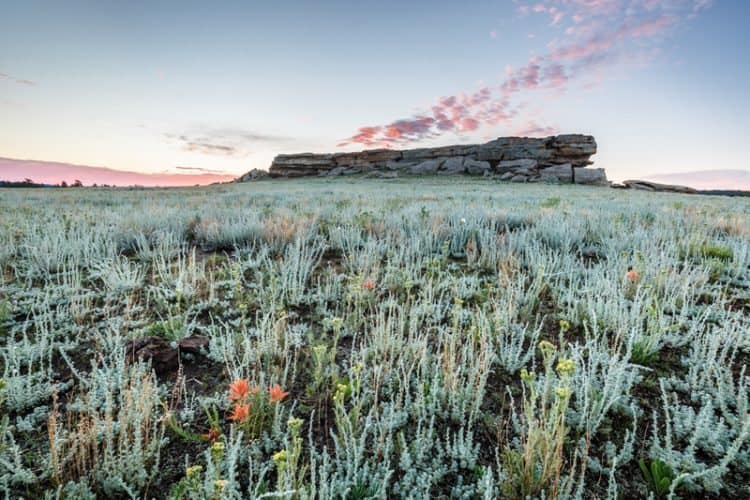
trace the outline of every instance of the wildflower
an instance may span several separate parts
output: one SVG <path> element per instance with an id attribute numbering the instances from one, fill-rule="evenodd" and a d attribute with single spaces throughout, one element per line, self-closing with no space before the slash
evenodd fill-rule
<path id="1" fill-rule="evenodd" d="M 461 218 L 460 220 L 461 224 L 466 224 L 466 220 L 465 218 Z"/>
<path id="2" fill-rule="evenodd" d="M 212 458 L 213 458 L 214 462 L 218 462 L 222 460 L 225 450 L 225 443 L 221 441 L 217 441 L 212 444 L 210 449 Z"/>
<path id="3" fill-rule="evenodd" d="M 234 401 L 242 401 L 249 394 L 250 390 L 249 384 L 247 379 L 237 379 L 230 384 L 230 391 L 229 400 Z"/>
<path id="4" fill-rule="evenodd" d="M 350 394 L 351 390 L 348 384 L 342 384 L 337 384 L 337 388 L 333 398 L 334 402 L 343 402 L 346 397 Z"/>
<path id="5" fill-rule="evenodd" d="M 234 410 L 232 414 L 228 419 L 239 422 L 243 422 L 248 419 L 251 406 L 251 404 L 249 403 L 244 405 L 240 404 L 235 405 Z"/>
<path id="6" fill-rule="evenodd" d="M 280 450 L 272 456 L 273 461 L 278 465 L 286 463 L 286 462 L 288 455 L 286 450 Z"/>
<path id="7" fill-rule="evenodd" d="M 555 347 L 551 342 L 544 340 L 543 340 L 539 343 L 538 347 L 541 352 L 546 355 L 550 354 L 555 351 Z"/>
<path id="8" fill-rule="evenodd" d="M 229 481 L 220 479 L 221 480 L 218 480 L 214 481 L 214 486 L 217 491 L 218 492 L 222 492 L 227 485 Z"/>
<path id="9" fill-rule="evenodd" d="M 528 372 L 525 368 L 521 370 L 520 376 L 522 380 L 528 383 L 532 382 L 534 378 L 534 372 Z"/>
<path id="10" fill-rule="evenodd" d="M 288 427 L 293 434 L 297 434 L 299 431 L 303 423 L 303 420 L 299 418 L 295 417 L 290 417 L 287 423 Z"/>
<path id="11" fill-rule="evenodd" d="M 562 386 L 556 388 L 555 393 L 560 399 L 565 399 L 569 398 L 571 394 L 571 391 L 568 387 Z"/>
<path id="12" fill-rule="evenodd" d="M 269 388 L 269 397 L 271 402 L 275 403 L 279 402 L 285 398 L 290 392 L 284 392 L 278 384 L 274 386 Z"/>
<path id="13" fill-rule="evenodd" d="M 566 320 L 560 320 L 559 323 L 560 330 L 565 331 L 569 330 L 571 326 L 569 322 Z"/>
<path id="14" fill-rule="evenodd" d="M 625 276 L 627 280 L 631 283 L 637 283 L 640 279 L 640 274 L 637 270 L 630 268 L 629 268 Z"/>
<path id="15" fill-rule="evenodd" d="M 374 289 L 376 285 L 375 284 L 374 280 L 370 279 L 368 279 L 363 283 L 362 288 L 369 291 Z"/>
<path id="16" fill-rule="evenodd" d="M 575 364 L 573 360 L 569 359 L 564 359 L 559 361 L 557 365 L 556 370 L 560 375 L 565 375 L 573 373 L 575 370 Z"/>
<path id="17" fill-rule="evenodd" d="M 221 430 L 217 428 L 211 427 L 213 428 L 210 428 L 208 433 L 201 434 L 202 438 L 209 441 L 209 442 L 213 443 L 221 437 Z"/>
<path id="18" fill-rule="evenodd" d="M 186 473 L 186 477 L 189 478 L 197 477 L 203 469 L 204 468 L 200 465 L 196 465 L 188 467 L 187 466 Z"/>

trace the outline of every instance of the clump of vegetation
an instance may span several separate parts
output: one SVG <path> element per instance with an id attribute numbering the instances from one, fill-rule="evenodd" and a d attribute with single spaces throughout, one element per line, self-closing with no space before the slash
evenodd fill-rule
<path id="1" fill-rule="evenodd" d="M 649 491 L 657 498 L 667 498 L 671 490 L 672 484 L 675 479 L 674 473 L 670 467 L 659 459 L 652 460 L 649 467 L 643 458 L 638 462 L 644 478 L 647 483 Z M 676 499 L 680 497 L 672 496 Z"/>
<path id="2" fill-rule="evenodd" d="M 168 190 L 6 190 L 0 200 L 0 491 L 6 497 L 223 499 L 228 498 L 600 498 L 750 497 L 750 349 L 747 301 L 750 207 L 745 199 L 638 196 L 591 188 L 583 198 L 575 187 L 535 185 L 511 186 L 475 179 L 383 184 L 348 177 Z"/>
<path id="3" fill-rule="evenodd" d="M 700 249 L 700 255 L 705 258 L 709 258 L 724 261 L 728 261 L 732 260 L 733 256 L 733 252 L 731 248 L 724 247 L 715 245 L 703 245 Z"/>

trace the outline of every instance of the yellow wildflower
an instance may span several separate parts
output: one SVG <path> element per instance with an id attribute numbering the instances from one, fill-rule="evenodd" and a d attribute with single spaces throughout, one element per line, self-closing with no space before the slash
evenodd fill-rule
<path id="1" fill-rule="evenodd" d="M 556 350 L 556 348 L 551 342 L 544 340 L 543 340 L 539 343 L 538 347 L 541 352 L 546 355 L 550 354 Z"/>
<path id="2" fill-rule="evenodd" d="M 303 423 L 302 419 L 295 417 L 290 417 L 287 423 L 288 427 L 292 432 L 294 434 L 298 433 Z"/>
<path id="3" fill-rule="evenodd" d="M 556 371 L 561 375 L 565 375 L 573 373 L 575 370 L 575 363 L 570 359 L 562 359 L 557 363 Z"/>
<path id="4" fill-rule="evenodd" d="M 286 462 L 288 455 L 286 450 L 280 450 L 272 456 L 273 461 L 278 465 L 286 463 Z"/>
<path id="5" fill-rule="evenodd" d="M 186 477 L 189 478 L 197 477 L 203 469 L 201 465 L 193 465 L 195 466 L 191 466 L 186 469 Z"/>
<path id="6" fill-rule="evenodd" d="M 565 399 L 569 398 L 571 394 L 571 390 L 568 387 L 562 386 L 556 388 L 555 392 L 557 396 L 561 399 Z"/>

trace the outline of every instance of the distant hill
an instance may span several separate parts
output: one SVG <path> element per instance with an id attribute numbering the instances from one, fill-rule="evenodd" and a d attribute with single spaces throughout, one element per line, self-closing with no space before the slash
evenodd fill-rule
<path id="1" fill-rule="evenodd" d="M 750 171 L 746 170 L 706 170 L 680 173 L 651 175 L 644 177 L 645 179 L 668 184 L 674 184 L 683 185 L 702 190 L 750 190 Z"/>
<path id="2" fill-rule="evenodd" d="M 214 173 L 156 173 L 152 174 L 112 169 L 104 167 L 95 167 L 65 163 L 4 158 L 0 157 L 0 180 L 14 182 L 22 182 L 27 178 L 38 184 L 58 184 L 63 181 L 71 185 L 76 179 L 87 186 L 94 184 L 104 184 L 120 186 L 190 186 L 198 184 L 203 185 L 219 182 L 228 182 L 233 180 L 235 176 L 226 174 Z"/>

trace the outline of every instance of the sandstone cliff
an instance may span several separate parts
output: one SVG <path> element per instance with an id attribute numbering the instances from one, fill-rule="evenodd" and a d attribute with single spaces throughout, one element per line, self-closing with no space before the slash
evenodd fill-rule
<path id="1" fill-rule="evenodd" d="M 271 177 L 332 176 L 362 174 L 377 177 L 396 177 L 406 175 L 478 175 L 491 176 L 511 182 L 546 182 L 608 185 L 604 169 L 587 168 L 591 163 L 590 158 L 598 150 L 593 136 L 572 134 L 542 138 L 504 137 L 480 145 L 461 145 L 403 150 L 377 149 L 351 153 L 318 154 L 310 153 L 276 155 L 267 174 Z M 264 177 L 266 172 L 255 170 L 241 177 L 238 181 L 253 180 Z"/>

